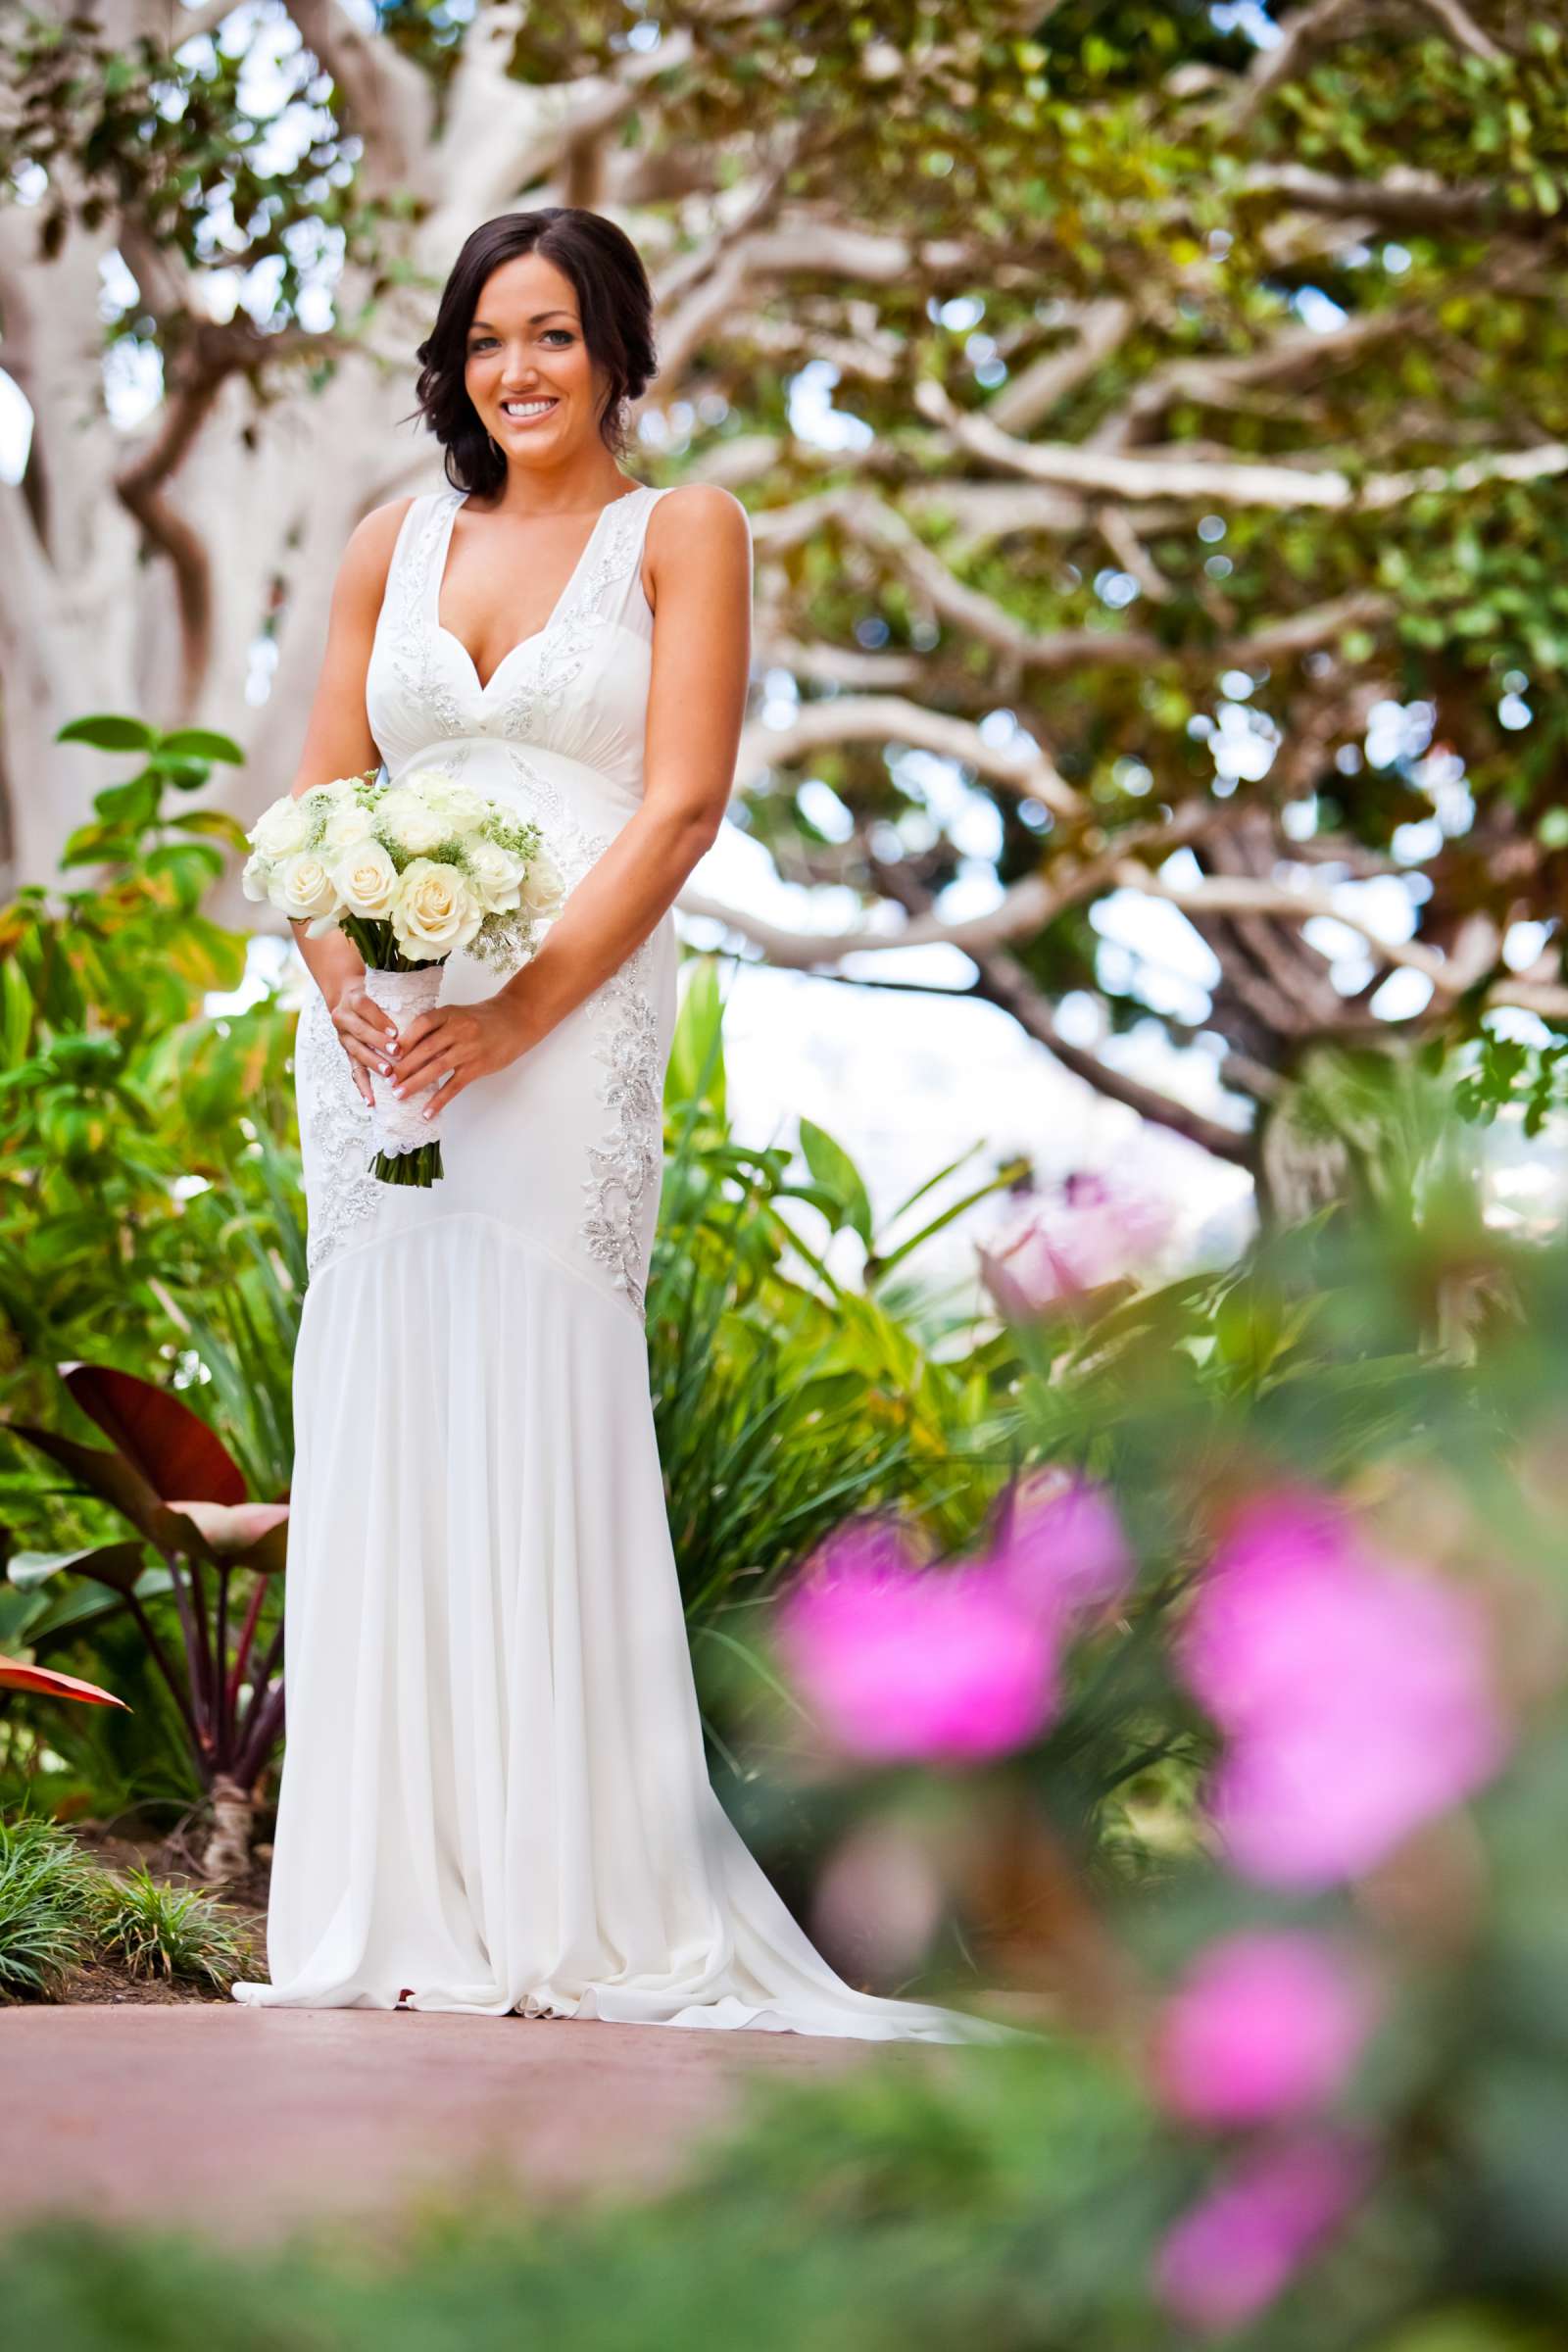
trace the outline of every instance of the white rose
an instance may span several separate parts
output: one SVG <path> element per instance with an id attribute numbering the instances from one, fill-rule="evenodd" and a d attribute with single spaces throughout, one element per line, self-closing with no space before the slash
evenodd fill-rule
<path id="1" fill-rule="evenodd" d="M 332 877 L 337 894 L 354 914 L 368 919 L 385 919 L 390 915 L 397 891 L 398 877 L 396 867 L 384 847 L 372 839 L 357 843 L 333 864 Z"/>
<path id="2" fill-rule="evenodd" d="M 311 788 L 299 797 L 298 804 L 311 829 L 323 825 L 332 812 L 340 807 L 350 787 L 339 780 L 321 786 Z"/>
<path id="3" fill-rule="evenodd" d="M 258 850 L 248 858 L 241 872 L 241 885 L 244 896 L 249 900 L 265 903 L 270 899 L 269 884 L 272 862 Z"/>
<path id="4" fill-rule="evenodd" d="M 531 913 L 543 915 L 553 913 L 560 906 L 564 890 L 564 881 L 558 864 L 543 848 L 537 850 L 529 862 L 522 887 L 521 904 Z"/>
<path id="5" fill-rule="evenodd" d="M 487 803 L 473 788 L 460 782 L 441 779 L 429 796 L 434 805 L 463 831 L 481 824 L 487 812 Z"/>
<path id="6" fill-rule="evenodd" d="M 313 854 L 302 852 L 284 859 L 278 866 L 270 894 L 273 905 L 295 919 L 328 917 L 336 906 L 337 894 L 332 877 L 320 859 Z"/>
<path id="7" fill-rule="evenodd" d="M 325 846 L 334 851 L 345 850 L 369 840 L 373 832 L 374 822 L 371 810 L 358 801 L 351 801 L 336 808 L 327 822 L 324 836 Z"/>
<path id="8" fill-rule="evenodd" d="M 491 912 L 513 910 L 518 906 L 524 870 L 523 861 L 501 844 L 482 839 L 468 845 L 470 878 L 485 910 Z"/>
<path id="9" fill-rule="evenodd" d="M 468 944 L 480 929 L 484 910 L 461 870 L 417 858 L 403 870 L 391 912 L 392 927 L 405 956 L 416 961 L 436 960 Z"/>
<path id="10" fill-rule="evenodd" d="M 290 856 L 304 848 L 310 829 L 309 817 L 296 798 L 285 796 L 272 804 L 262 814 L 248 836 L 254 848 L 270 861 Z"/>
<path id="11" fill-rule="evenodd" d="M 421 858 L 448 839 L 453 828 L 441 812 L 410 787 L 399 787 L 385 794 L 376 810 L 377 830 L 403 852 L 413 858 Z"/>

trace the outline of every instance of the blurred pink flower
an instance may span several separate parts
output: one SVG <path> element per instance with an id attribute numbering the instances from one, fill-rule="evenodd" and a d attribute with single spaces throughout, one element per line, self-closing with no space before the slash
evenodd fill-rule
<path id="1" fill-rule="evenodd" d="M 1234 1935 L 1206 1947 L 1165 2005 L 1156 2036 L 1153 2073 L 1166 2109 L 1190 2124 L 1225 2129 L 1277 2120 L 1328 2104 L 1342 2088 L 1360 2052 L 1372 2020 L 1372 2002 L 1364 1983 L 1326 1941 L 1299 1932 L 1262 1931 Z"/>
<path id="2" fill-rule="evenodd" d="M 999 1532 L 988 1556 L 1004 1590 L 1019 1606 L 1059 1626 L 1078 1616 L 1100 1613 L 1122 1597 L 1133 1578 L 1133 1562 L 1115 1507 L 1103 1489 L 1074 1472 L 1047 1468 L 1015 1480 L 999 1513 Z"/>
<path id="3" fill-rule="evenodd" d="M 1267 2307 L 1343 2221 L 1364 2187 L 1370 2169 L 1363 2149 L 1346 2136 L 1322 2133 L 1276 2143 L 1253 2151 L 1171 2230 L 1157 2257 L 1155 2278 L 1160 2297 L 1177 2318 L 1205 2332 L 1222 2333 L 1246 2324 Z"/>
<path id="4" fill-rule="evenodd" d="M 862 1760 L 960 1762 L 990 1758 L 1023 1745 L 1042 1729 L 1056 1705 L 1054 1648 L 1049 1628 L 1040 1617 L 1027 1615 L 1008 1597 L 986 1562 L 949 1570 L 918 1567 L 907 1557 L 896 1531 L 880 1523 L 857 1522 L 838 1532 L 780 1602 L 776 1623 L 780 1649 L 796 1680 L 838 1746 Z"/>
<path id="5" fill-rule="evenodd" d="M 1233 1866 L 1260 1884 L 1320 1887 L 1370 1870 L 1423 1823 L 1468 1797 L 1497 1770 L 1507 1749 L 1507 1735 L 1490 1680 L 1485 1620 L 1467 1594 L 1372 1553 L 1343 1510 L 1327 1497 L 1288 1494 L 1256 1503 L 1241 1517 L 1202 1582 L 1178 1650 L 1186 1681 L 1229 1739 L 1209 1797 Z"/>
<path id="6" fill-rule="evenodd" d="M 985 1283 L 1000 1313 L 1012 1322 L 1026 1320 L 1066 1299 L 1140 1272 L 1164 1245 L 1173 1223 L 1170 1207 L 1146 1194 L 1119 1188 L 1101 1174 L 1070 1175 L 1055 1198 L 1027 1195 L 1022 1206 L 977 1250 Z"/>

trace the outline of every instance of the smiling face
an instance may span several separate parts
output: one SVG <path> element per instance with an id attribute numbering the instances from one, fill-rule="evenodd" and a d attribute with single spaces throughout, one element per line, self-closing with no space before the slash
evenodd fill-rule
<path id="1" fill-rule="evenodd" d="M 593 361 L 584 342 L 577 298 L 570 280 L 554 265 L 534 252 L 515 257 L 494 270 L 482 285 L 466 340 L 465 384 L 475 411 L 508 459 L 529 464 L 536 453 L 554 465 L 598 440 L 598 420 L 606 387 L 604 372 Z"/>

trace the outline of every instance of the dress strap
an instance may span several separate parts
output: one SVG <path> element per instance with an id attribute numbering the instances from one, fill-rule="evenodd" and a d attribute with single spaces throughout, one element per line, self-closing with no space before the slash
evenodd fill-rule
<path id="1" fill-rule="evenodd" d="M 651 634 L 652 620 L 641 584 L 641 569 L 649 518 L 664 489 L 643 485 L 616 503 L 606 515 L 603 542 L 583 583 L 583 609 L 596 608 L 606 618 L 625 622 L 645 636 Z"/>
<path id="2" fill-rule="evenodd" d="M 465 494 L 446 485 L 416 498 L 410 513 L 411 531 L 408 558 L 408 594 L 422 622 L 435 627 L 445 551 L 455 514 Z"/>

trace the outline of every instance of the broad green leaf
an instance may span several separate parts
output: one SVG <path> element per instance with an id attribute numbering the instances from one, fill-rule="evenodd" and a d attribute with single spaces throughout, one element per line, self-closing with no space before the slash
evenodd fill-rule
<path id="1" fill-rule="evenodd" d="M 156 730 L 140 719 L 122 713 L 95 713 L 72 721 L 58 729 L 56 742 L 80 742 L 108 752 L 150 752 L 159 740 Z"/>
<path id="2" fill-rule="evenodd" d="M 803 1116 L 799 1122 L 802 1151 L 814 1179 L 835 1204 L 835 1225 L 849 1224 L 869 1248 L 872 1240 L 872 1214 L 868 1194 L 857 1166 L 840 1145 L 811 1121 Z"/>
<path id="3" fill-rule="evenodd" d="M 236 765 L 245 764 L 245 753 L 231 737 L 216 731 L 198 728 L 174 730 L 157 739 L 153 756 L 162 764 L 171 757 Z"/>

